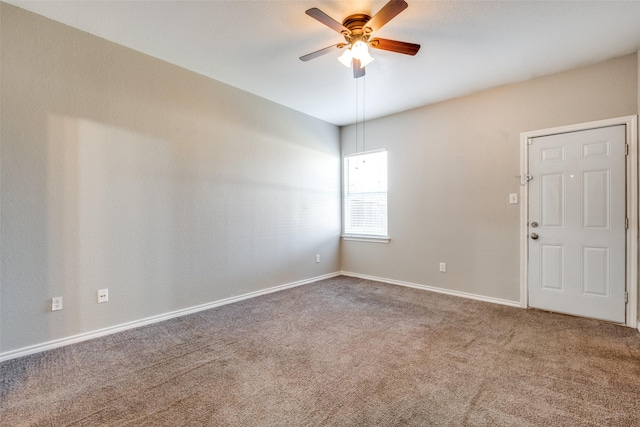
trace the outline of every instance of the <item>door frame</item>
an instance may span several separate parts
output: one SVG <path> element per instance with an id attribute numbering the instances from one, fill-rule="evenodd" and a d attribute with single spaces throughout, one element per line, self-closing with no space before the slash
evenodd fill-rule
<path id="1" fill-rule="evenodd" d="M 528 210 L 529 196 L 527 176 L 529 172 L 528 146 L 531 138 L 619 125 L 626 125 L 626 139 L 629 149 L 626 159 L 626 212 L 629 219 L 629 227 L 626 232 L 626 289 L 628 296 L 625 315 L 626 319 L 625 325 L 634 328 L 638 327 L 638 295 L 639 291 L 638 276 L 638 206 L 638 122 L 636 115 L 616 118 L 525 132 L 520 134 L 520 198 L 521 202 L 520 211 L 520 306 L 528 309 Z"/>

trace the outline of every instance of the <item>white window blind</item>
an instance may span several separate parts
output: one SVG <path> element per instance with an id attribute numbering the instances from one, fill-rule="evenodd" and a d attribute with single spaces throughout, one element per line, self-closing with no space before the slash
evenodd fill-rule
<path id="1" fill-rule="evenodd" d="M 387 226 L 387 150 L 344 156 L 344 234 L 348 236 L 379 237 L 386 238 L 388 233 Z"/>

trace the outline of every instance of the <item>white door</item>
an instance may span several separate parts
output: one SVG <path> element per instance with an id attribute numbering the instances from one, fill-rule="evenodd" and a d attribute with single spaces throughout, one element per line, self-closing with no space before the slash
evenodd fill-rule
<path id="1" fill-rule="evenodd" d="M 625 319 L 626 197 L 626 126 L 620 125 L 589 130 L 532 138 L 529 147 L 529 169 L 532 179 L 529 183 L 528 297 L 530 307 L 623 323 Z"/>

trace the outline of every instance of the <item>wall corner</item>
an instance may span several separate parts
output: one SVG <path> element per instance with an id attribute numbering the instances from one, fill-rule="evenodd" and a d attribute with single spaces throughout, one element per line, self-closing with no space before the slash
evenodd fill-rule
<path id="1" fill-rule="evenodd" d="M 637 66 L 636 72 L 637 74 L 636 86 L 637 94 L 637 104 L 636 115 L 640 114 L 640 50 L 638 50 L 636 54 Z M 640 282 L 637 283 L 638 289 L 637 297 L 638 299 L 638 303 L 637 307 L 640 307 Z M 640 119 L 637 122 L 637 127 L 638 127 L 636 135 L 637 138 L 640 138 Z M 638 329 L 640 332 L 640 310 L 638 310 L 637 317 L 638 317 L 637 322 Z M 640 236 L 636 236 L 636 238 L 640 238 Z M 640 264 L 640 259 L 638 261 Z"/>

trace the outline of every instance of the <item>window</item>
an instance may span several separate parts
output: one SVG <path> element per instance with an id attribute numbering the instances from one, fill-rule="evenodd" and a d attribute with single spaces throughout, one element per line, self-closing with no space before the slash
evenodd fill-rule
<path id="1" fill-rule="evenodd" d="M 387 150 L 356 154 L 344 157 L 344 238 L 359 238 L 388 241 L 387 220 Z"/>

